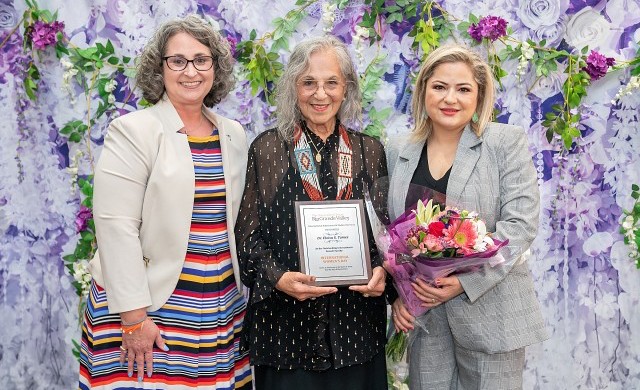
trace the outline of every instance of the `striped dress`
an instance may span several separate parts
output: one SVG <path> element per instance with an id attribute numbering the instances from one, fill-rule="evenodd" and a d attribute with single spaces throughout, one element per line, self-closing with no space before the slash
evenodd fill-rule
<path id="1" fill-rule="evenodd" d="M 128 378 L 126 364 L 121 368 L 119 363 L 121 336 L 119 314 L 108 314 L 106 293 L 101 287 L 93 283 L 83 321 L 81 347 L 79 389 L 252 389 L 251 375 L 248 354 L 239 348 L 239 337 L 245 312 L 245 300 L 238 290 L 234 278 L 228 241 L 225 199 L 226 195 L 219 138 L 217 130 L 209 137 L 188 137 L 194 165 L 196 189 L 188 247 L 182 272 L 173 294 L 159 310 L 148 313 L 158 327 L 170 350 L 164 353 L 154 345 L 153 377 L 148 378 L 145 371 L 143 383 L 137 383 L 137 370 L 132 378 Z"/>

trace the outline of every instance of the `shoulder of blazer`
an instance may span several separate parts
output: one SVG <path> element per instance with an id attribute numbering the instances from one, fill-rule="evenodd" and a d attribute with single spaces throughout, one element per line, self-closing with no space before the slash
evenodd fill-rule
<path id="1" fill-rule="evenodd" d="M 496 147 L 502 145 L 507 140 L 516 140 L 522 137 L 526 137 L 526 133 L 522 127 L 513 125 L 494 122 L 490 122 L 487 126 L 482 134 L 481 139 L 489 146 L 494 146 Z M 512 143 L 511 141 L 506 143 Z"/>
<path id="2" fill-rule="evenodd" d="M 393 170 L 397 161 L 399 154 L 400 150 L 408 143 L 410 136 L 406 135 L 397 135 L 389 138 L 385 146 L 385 148 L 387 159 L 388 168 L 390 175 Z"/>

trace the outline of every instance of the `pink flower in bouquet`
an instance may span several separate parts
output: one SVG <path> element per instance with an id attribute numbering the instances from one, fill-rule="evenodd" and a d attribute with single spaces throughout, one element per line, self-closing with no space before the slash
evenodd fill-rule
<path id="1" fill-rule="evenodd" d="M 444 247 L 442 239 L 443 238 L 437 237 L 431 234 L 426 237 L 425 236 L 424 245 L 427 250 L 431 252 L 440 252 L 444 250 Z"/>
<path id="2" fill-rule="evenodd" d="M 445 239 L 450 246 L 458 249 L 457 254 L 467 255 L 477 252 L 474 248 L 478 235 L 474 225 L 469 219 L 452 219 L 448 228 L 444 230 L 444 235 Z"/>

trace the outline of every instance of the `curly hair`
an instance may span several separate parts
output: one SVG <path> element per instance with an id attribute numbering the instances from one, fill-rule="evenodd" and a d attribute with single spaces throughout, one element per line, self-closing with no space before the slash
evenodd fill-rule
<path id="1" fill-rule="evenodd" d="M 427 82 L 432 76 L 436 68 L 443 64 L 460 62 L 468 65 L 478 86 L 477 109 L 478 119 L 477 123 L 471 122 L 472 128 L 478 137 L 492 118 L 495 99 L 495 84 L 490 67 L 477 53 L 466 47 L 455 44 L 449 44 L 436 49 L 428 55 L 419 72 L 412 97 L 412 110 L 415 122 L 415 126 L 413 130 L 413 139 L 420 140 L 428 138 L 432 130 L 432 124 L 425 107 L 425 93 L 427 86 Z"/>
<path id="2" fill-rule="evenodd" d="M 143 96 L 146 100 L 153 104 L 157 103 L 162 97 L 165 91 L 163 72 L 163 59 L 169 39 L 180 32 L 185 32 L 210 49 L 214 62 L 214 82 L 211 89 L 204 99 L 204 106 L 212 107 L 223 99 L 234 86 L 233 66 L 234 60 L 231 53 L 229 42 L 217 32 L 204 20 L 196 15 L 190 15 L 183 18 L 170 21 L 160 26 L 142 52 L 137 63 L 136 85 L 142 90 Z"/>
<path id="3" fill-rule="evenodd" d="M 290 142 L 293 138 L 294 127 L 302 121 L 303 117 L 298 104 L 297 87 L 296 83 L 303 73 L 308 69 L 310 56 L 318 51 L 331 50 L 336 54 L 341 72 L 346 82 L 345 97 L 337 114 L 339 120 L 347 125 L 353 125 L 361 123 L 362 109 L 358 77 L 352 60 L 344 43 L 332 36 L 322 36 L 303 41 L 296 46 L 283 73 L 276 86 L 277 120 L 277 129 L 282 138 Z"/>

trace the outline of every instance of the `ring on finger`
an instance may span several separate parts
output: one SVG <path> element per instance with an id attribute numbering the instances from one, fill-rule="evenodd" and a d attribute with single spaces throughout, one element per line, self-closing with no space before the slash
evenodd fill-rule
<path id="1" fill-rule="evenodd" d="M 124 348 L 121 344 L 120 347 L 121 351 L 126 352 L 126 348 Z"/>
<path id="2" fill-rule="evenodd" d="M 362 295 L 366 298 L 370 297 L 370 295 L 366 293 L 365 293 Z"/>
<path id="3" fill-rule="evenodd" d="M 436 303 L 436 299 L 434 298 L 432 298 L 432 303 Z"/>

